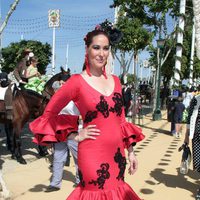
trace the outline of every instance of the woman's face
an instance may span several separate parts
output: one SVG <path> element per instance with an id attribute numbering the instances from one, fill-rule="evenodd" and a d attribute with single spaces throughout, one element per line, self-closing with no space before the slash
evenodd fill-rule
<path id="1" fill-rule="evenodd" d="M 32 66 L 36 67 L 37 66 L 37 62 L 33 61 L 35 62 L 31 62 Z"/>
<path id="2" fill-rule="evenodd" d="M 107 62 L 107 59 L 109 55 L 109 42 L 108 38 L 104 35 L 100 34 L 102 35 L 98 35 L 94 37 L 93 38 L 92 43 L 90 45 L 86 50 L 87 50 L 90 67 L 92 69 L 99 69 L 105 66 Z"/>

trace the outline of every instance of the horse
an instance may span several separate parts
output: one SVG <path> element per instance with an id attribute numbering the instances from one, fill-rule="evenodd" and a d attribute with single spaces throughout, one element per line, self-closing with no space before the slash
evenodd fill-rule
<path id="1" fill-rule="evenodd" d="M 45 84 L 44 89 L 42 95 L 35 92 L 31 90 L 23 89 L 18 89 L 15 85 L 13 93 L 13 119 L 11 120 L 6 119 L 5 114 L 5 108 L 0 110 L 4 111 L 0 113 L 0 122 L 4 124 L 6 135 L 7 140 L 6 138 L 7 149 L 11 151 L 12 156 L 11 157 L 12 159 L 16 159 L 20 164 L 26 164 L 26 162 L 22 155 L 21 146 L 21 132 L 24 126 L 31 118 L 35 118 L 41 115 L 43 112 L 49 100 L 54 93 L 54 91 L 52 87 L 52 84 L 56 81 L 62 80 L 64 77 L 66 81 L 70 76 L 70 74 L 65 71 L 65 70 L 61 68 L 61 72 L 55 75 Z M 2 104 L 4 104 L 1 100 L 0 105 L 1 109 L 2 108 Z"/>

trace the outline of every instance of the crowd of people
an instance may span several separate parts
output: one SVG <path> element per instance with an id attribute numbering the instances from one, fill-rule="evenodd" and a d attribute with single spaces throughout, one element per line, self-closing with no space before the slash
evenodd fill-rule
<path id="1" fill-rule="evenodd" d="M 105 68 L 110 51 L 111 39 L 107 32 L 99 28 L 88 33 L 84 39 L 86 49 L 83 70 L 80 74 L 73 75 L 65 82 L 59 80 L 53 83 L 55 93 L 50 100 L 45 109 L 42 115 L 30 123 L 30 129 L 34 136 L 34 142 L 42 147 L 52 145 L 54 150 L 52 168 L 53 166 L 51 181 L 45 192 L 51 192 L 59 190 L 61 186 L 63 171 L 70 150 L 75 162 L 76 174 L 75 188 L 66 200 L 75 200 L 83 199 L 87 200 L 100 199 L 131 200 L 140 200 L 140 198 L 128 184 L 124 180 L 124 174 L 126 167 L 126 161 L 125 148 L 128 152 L 129 167 L 128 171 L 132 176 L 136 171 L 138 166 L 138 162 L 134 152 L 134 146 L 145 137 L 140 128 L 132 123 L 127 122 L 125 117 L 128 116 L 129 108 L 133 100 L 133 95 L 132 88 L 127 84 L 122 86 L 118 77 L 114 75 L 107 74 Z M 200 95 L 191 89 L 178 94 L 177 98 L 171 97 L 174 101 L 170 108 L 173 113 L 171 121 L 172 125 L 171 132 L 177 137 L 181 137 L 181 125 L 185 116 L 187 121 L 187 128 L 184 140 L 185 144 L 189 144 L 189 139 L 192 139 L 193 161 L 194 170 L 200 172 L 200 147 L 199 137 L 200 123 Z M 24 49 L 24 56 L 14 70 L 13 75 L 16 81 L 20 84 L 25 84 L 25 89 L 31 89 L 40 93 L 44 85 L 45 81 L 37 69 L 38 59 L 30 49 Z M 8 87 L 5 97 L 5 103 L 7 118 L 12 120 L 12 92 L 8 76 L 3 72 L 0 77 L 2 87 Z M 200 189 L 195 199 L 200 200 Z"/>

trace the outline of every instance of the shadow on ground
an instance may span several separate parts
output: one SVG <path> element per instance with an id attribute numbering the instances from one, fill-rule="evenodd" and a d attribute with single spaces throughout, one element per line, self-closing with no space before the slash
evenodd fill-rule
<path id="1" fill-rule="evenodd" d="M 200 178 L 198 173 L 191 170 L 190 169 L 187 175 L 180 174 L 179 170 L 178 168 L 174 170 L 177 170 L 177 175 L 173 175 L 165 173 L 165 170 L 160 168 L 157 168 L 152 171 L 151 170 L 150 176 L 155 180 L 153 181 L 146 181 L 147 184 L 154 185 L 163 184 L 167 187 L 176 188 L 181 188 L 191 192 L 191 196 L 194 197 L 196 193 L 196 191 L 199 187 L 200 182 L 199 179 Z M 152 194 L 154 190 L 142 188 L 144 189 L 141 189 L 141 193 L 146 194 Z M 195 183 L 188 181 L 187 176 L 195 180 Z"/>
<path id="2" fill-rule="evenodd" d="M 32 134 L 28 127 L 28 122 L 24 127 L 21 134 L 22 153 L 22 154 L 28 162 L 32 162 L 31 161 L 39 158 L 41 157 L 38 155 L 38 149 L 37 145 L 32 142 L 33 135 Z M 7 150 L 6 141 L 6 136 L 3 124 L 0 124 L 0 151 L 1 159 L 11 159 L 11 155 L 10 151 Z"/>

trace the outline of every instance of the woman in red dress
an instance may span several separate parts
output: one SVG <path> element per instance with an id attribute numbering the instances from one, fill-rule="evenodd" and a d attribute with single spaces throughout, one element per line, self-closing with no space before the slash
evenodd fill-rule
<path id="1" fill-rule="evenodd" d="M 80 183 L 74 191 L 69 196 L 66 200 L 141 200 L 126 182 L 124 182 L 124 174 L 126 166 L 125 149 L 127 147 L 130 164 L 128 171 L 132 175 L 137 169 L 138 163 L 134 153 L 133 146 L 144 138 L 141 129 L 131 123 L 126 122 L 124 113 L 123 100 L 121 89 L 121 85 L 118 77 L 113 75 L 107 75 L 105 71 L 105 67 L 109 55 L 110 47 L 109 37 L 106 32 L 98 29 L 88 33 L 85 39 L 86 51 L 84 69 L 82 73 L 73 75 L 57 92 L 52 98 L 45 110 L 42 116 L 38 118 L 30 124 L 30 128 L 34 134 L 36 143 L 45 144 L 49 142 L 54 142 L 63 140 L 67 137 L 75 140 L 79 142 L 78 147 L 78 165 L 79 169 Z M 61 111 L 71 101 L 73 101 L 80 113 L 83 119 L 83 128 L 78 134 L 76 119 L 71 116 L 67 117 L 63 115 Z"/>

